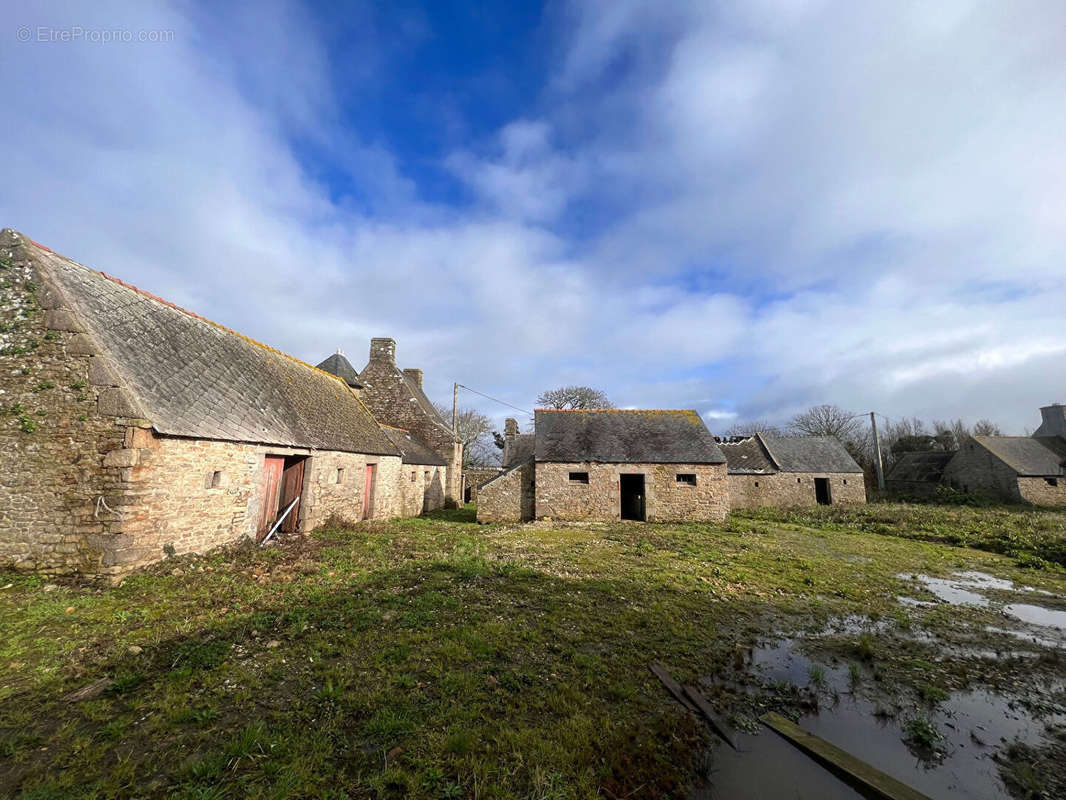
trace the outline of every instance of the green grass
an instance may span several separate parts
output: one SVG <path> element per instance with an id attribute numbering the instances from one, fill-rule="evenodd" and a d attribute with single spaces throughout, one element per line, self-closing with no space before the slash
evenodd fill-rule
<path id="1" fill-rule="evenodd" d="M 47 591 L 45 577 L 3 576 L 0 605 L 0 797 L 440 797 L 503 798 L 682 797 L 695 778 L 709 735 L 679 709 L 647 669 L 660 660 L 683 682 L 730 669 L 741 645 L 769 631 L 814 626 L 834 615 L 861 614 L 893 619 L 900 572 L 981 569 L 1065 593 L 1066 577 L 1055 572 L 1027 573 L 1002 556 L 905 538 L 864 534 L 842 524 L 778 524 L 754 513 L 717 525 L 581 525 L 477 526 L 470 508 L 415 519 L 322 530 L 308 537 L 287 537 L 276 548 L 239 547 L 197 558 L 174 558 L 111 589 L 65 584 Z M 885 672 L 930 680 L 919 654 L 900 652 L 855 635 L 844 650 Z M 111 682 L 105 692 L 77 703 L 63 698 L 103 677 Z"/>
<path id="2" fill-rule="evenodd" d="M 1016 559 L 1020 565 L 1033 568 L 1066 568 L 1066 513 L 1061 509 L 1046 510 L 1020 506 L 998 506 L 983 508 L 954 505 L 889 503 L 873 503 L 863 506 L 820 506 L 797 509 L 769 508 L 736 512 L 736 517 L 755 522 L 785 523 L 827 529 L 874 533 L 973 548 L 1006 555 Z"/>

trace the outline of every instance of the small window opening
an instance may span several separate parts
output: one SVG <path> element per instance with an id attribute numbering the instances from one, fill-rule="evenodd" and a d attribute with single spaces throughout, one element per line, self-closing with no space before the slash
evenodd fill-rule
<path id="1" fill-rule="evenodd" d="M 841 480 L 845 486 L 847 483 L 847 479 L 846 478 Z"/>
<path id="2" fill-rule="evenodd" d="M 424 473 L 424 477 L 427 482 L 429 482 L 430 478 L 430 472 L 431 471 L 427 470 Z"/>
<path id="3" fill-rule="evenodd" d="M 754 485 L 757 489 L 759 486 L 759 482 L 755 480 Z"/>
<path id="4" fill-rule="evenodd" d="M 345 475 L 345 468 L 337 468 L 336 483 L 340 484 L 344 483 Z"/>
<path id="5" fill-rule="evenodd" d="M 1058 482 L 1057 478 L 1053 477 L 1046 477 L 1045 480 L 1048 486 L 1054 487 L 1058 487 Z"/>
<path id="6" fill-rule="evenodd" d="M 211 488 L 220 488 L 222 484 L 223 475 L 222 471 L 214 471 L 212 475 L 211 484 Z"/>
<path id="7" fill-rule="evenodd" d="M 797 483 L 802 483 L 802 479 L 801 478 L 797 478 Z"/>
<path id="8" fill-rule="evenodd" d="M 412 471 L 410 475 L 410 481 L 415 483 L 416 479 L 416 471 Z"/>
<path id="9" fill-rule="evenodd" d="M 680 484 L 691 486 L 697 486 L 697 478 L 696 474 L 680 473 L 676 475 L 676 482 Z"/>
<path id="10" fill-rule="evenodd" d="M 572 483 L 589 484 L 589 472 L 569 472 L 569 481 Z"/>

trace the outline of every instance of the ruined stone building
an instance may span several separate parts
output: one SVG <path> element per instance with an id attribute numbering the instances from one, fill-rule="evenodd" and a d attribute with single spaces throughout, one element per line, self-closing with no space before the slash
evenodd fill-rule
<path id="1" fill-rule="evenodd" d="M 786 437 L 757 433 L 750 437 L 719 444 L 727 460 L 731 508 L 777 507 L 866 503 L 866 495 L 862 469 L 835 437 L 802 436 Z"/>
<path id="2" fill-rule="evenodd" d="M 408 440 L 406 432 L 383 428 L 347 382 L 102 273 L 64 258 L 8 229 L 0 234 L 0 449 L 0 565 L 54 572 L 115 576 L 172 554 L 201 551 L 242 538 L 261 536 L 292 506 L 282 528 L 308 530 L 334 518 L 353 520 L 419 513 L 448 482 L 444 461 Z M 426 478 L 428 466 L 441 474 Z"/>
<path id="3" fill-rule="evenodd" d="M 541 517 L 556 520 L 644 520 L 652 522 L 719 521 L 726 519 L 729 503 L 725 459 L 699 415 L 693 410 L 535 410 L 534 432 L 521 439 L 514 420 L 507 420 L 504 473 L 479 489 L 478 521 L 520 521 Z"/>
<path id="4" fill-rule="evenodd" d="M 942 483 L 945 468 L 955 455 L 955 451 L 919 451 L 900 454 L 885 475 L 886 492 L 892 496 L 928 499 L 936 495 L 937 489 Z"/>

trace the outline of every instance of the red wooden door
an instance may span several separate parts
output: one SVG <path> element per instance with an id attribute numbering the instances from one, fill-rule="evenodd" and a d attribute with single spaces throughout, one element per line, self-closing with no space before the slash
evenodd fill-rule
<path id="1" fill-rule="evenodd" d="M 370 519 L 372 515 L 372 510 L 375 470 L 376 465 L 370 464 L 365 467 L 365 477 L 363 499 L 363 519 Z"/>
<path id="2" fill-rule="evenodd" d="M 282 476 L 282 487 L 278 509 L 279 514 L 283 513 L 294 500 L 302 500 L 305 458 L 291 458 L 287 460 Z M 297 528 L 299 514 L 301 502 L 297 502 L 280 527 L 283 532 L 294 532 Z"/>
<path id="3" fill-rule="evenodd" d="M 284 468 L 284 458 L 277 456 L 264 456 L 261 502 L 261 510 L 258 529 L 259 538 L 265 536 L 276 520 L 278 516 L 281 486 L 281 479 Z"/>

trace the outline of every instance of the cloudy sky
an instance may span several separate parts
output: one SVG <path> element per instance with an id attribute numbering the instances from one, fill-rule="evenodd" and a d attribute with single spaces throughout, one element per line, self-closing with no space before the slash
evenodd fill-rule
<path id="1" fill-rule="evenodd" d="M 452 380 L 529 409 L 541 389 L 572 382 L 602 387 L 621 406 L 697 408 L 714 431 L 747 416 L 780 419 L 822 401 L 893 416 L 992 418 L 1014 433 L 1039 424 L 1038 406 L 1066 397 L 1066 4 L 1058 2 L 833 2 L 783 0 L 735 3 L 602 0 L 537 4 L 284 4 L 110 3 L 27 3 L 8 9 L 0 42 L 5 101 L 0 141 L 5 158 L 0 224 L 315 364 L 341 346 L 361 369 L 371 335 L 397 338 L 400 365 L 423 367 L 430 396 L 450 402 Z M 501 419 L 508 411 L 468 394 L 464 400 Z"/>

